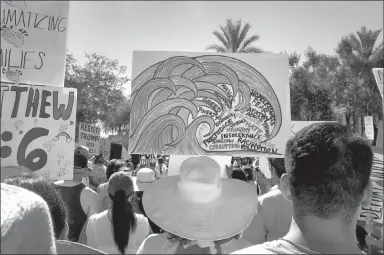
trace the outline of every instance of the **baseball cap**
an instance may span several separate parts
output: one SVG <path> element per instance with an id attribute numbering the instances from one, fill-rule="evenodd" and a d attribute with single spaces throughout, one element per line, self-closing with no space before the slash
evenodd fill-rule
<path id="1" fill-rule="evenodd" d="M 113 196 L 114 196 L 117 191 L 120 190 L 124 190 L 126 194 L 131 194 L 134 190 L 134 185 L 132 180 L 129 174 L 123 171 L 119 171 L 111 175 L 111 176 L 108 182 L 108 193 Z"/>
<path id="2" fill-rule="evenodd" d="M 77 147 L 76 148 L 74 152 L 74 167 L 81 168 L 87 168 L 88 164 L 89 150 L 87 147 L 81 145 Z"/>

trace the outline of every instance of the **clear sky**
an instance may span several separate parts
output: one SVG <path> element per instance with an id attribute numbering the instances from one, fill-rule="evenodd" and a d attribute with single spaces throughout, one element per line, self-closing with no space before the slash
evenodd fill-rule
<path id="1" fill-rule="evenodd" d="M 207 45 L 218 42 L 212 32 L 219 29 L 219 25 L 224 25 L 227 18 L 240 19 L 252 25 L 249 34 L 258 34 L 261 39 L 253 45 L 263 49 L 278 53 L 285 50 L 289 52 L 296 51 L 302 54 L 308 46 L 312 46 L 316 51 L 328 54 L 334 54 L 334 49 L 341 37 L 357 31 L 360 27 L 364 25 L 371 29 L 383 29 L 383 1 L 288 1 L 284 2 L 276 1 L 248 1 L 244 2 L 240 1 L 147 1 L 140 2 L 126 1 L 71 1 L 70 5 L 67 40 L 67 47 L 82 64 L 84 60 L 84 51 L 91 53 L 98 53 L 112 59 L 118 59 L 120 63 L 128 67 L 128 76 L 131 77 L 132 55 L 133 50 L 168 51 L 188 51 L 203 52 Z M 383 32 L 378 40 L 383 41 Z"/>

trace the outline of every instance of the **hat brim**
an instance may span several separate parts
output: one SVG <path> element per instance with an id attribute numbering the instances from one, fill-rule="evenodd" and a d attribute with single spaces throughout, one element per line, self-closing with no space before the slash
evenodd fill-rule
<path id="1" fill-rule="evenodd" d="M 226 239 L 234 236 L 244 231 L 251 222 L 257 210 L 257 191 L 249 184 L 240 180 L 228 179 L 222 179 L 222 192 L 220 197 L 213 202 L 203 203 L 194 203 L 183 199 L 179 194 L 177 184 L 180 180 L 180 176 L 171 176 L 166 178 L 160 179 L 148 186 L 145 191 L 143 197 L 143 203 L 144 209 L 147 215 L 153 222 L 166 231 L 190 240 L 209 241 L 214 241 Z"/>
<path id="2" fill-rule="evenodd" d="M 137 189 L 137 191 L 142 191 L 146 190 L 148 186 L 154 183 L 155 182 L 149 182 L 145 183 L 141 182 L 138 182 L 136 178 L 135 185 L 135 189 Z"/>

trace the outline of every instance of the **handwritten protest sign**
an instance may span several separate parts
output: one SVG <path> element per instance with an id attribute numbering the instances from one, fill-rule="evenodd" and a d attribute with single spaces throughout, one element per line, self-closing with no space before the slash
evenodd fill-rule
<path id="1" fill-rule="evenodd" d="M 193 156 L 175 155 L 171 155 L 169 161 L 168 172 L 168 176 L 179 175 L 180 175 L 180 167 L 185 160 L 192 157 L 196 157 L 198 156 Z M 227 176 L 226 169 L 226 165 L 230 166 L 231 162 L 231 156 L 209 156 L 213 159 L 220 165 L 221 169 L 221 177 L 224 178 L 228 178 Z"/>
<path id="2" fill-rule="evenodd" d="M 288 69 L 288 56 L 283 54 L 228 54 L 222 55 L 206 53 L 154 52 L 134 52 L 133 56 L 132 111 L 130 122 L 130 139 L 129 150 L 131 154 L 203 155 L 229 155 L 248 156 L 263 155 L 271 157 L 283 157 L 286 142 L 290 132 L 290 119 Z"/>
<path id="3" fill-rule="evenodd" d="M 109 159 L 110 153 L 110 143 L 108 139 L 106 138 L 100 138 L 100 148 L 99 153 L 101 153 L 105 159 Z"/>
<path id="4" fill-rule="evenodd" d="M 1 50 L 0 54 L 1 70 L 1 81 L 13 83 L 34 84 L 63 87 L 64 83 L 67 26 L 67 22 L 69 5 L 69 1 L 1 1 Z"/>
<path id="5" fill-rule="evenodd" d="M 364 118 L 365 132 L 366 137 L 370 140 L 374 140 L 374 132 L 373 121 L 373 117 L 371 116 L 365 116 Z"/>
<path id="6" fill-rule="evenodd" d="M 14 166 L 24 166 L 36 173 L 50 179 L 72 179 L 73 169 L 73 157 L 76 113 L 77 93 L 76 89 L 54 87 L 9 85 L 1 84 L 1 167 Z"/>
<path id="7" fill-rule="evenodd" d="M 100 134 L 101 130 L 98 126 L 91 125 L 84 123 L 79 123 L 79 145 L 83 145 L 89 148 L 89 154 L 92 155 L 99 155 L 100 143 Z"/>
<path id="8" fill-rule="evenodd" d="M 373 72 L 375 77 L 376 82 L 382 97 L 383 99 L 383 90 L 384 74 L 384 69 L 382 68 L 373 68 Z"/>
<path id="9" fill-rule="evenodd" d="M 374 153 L 374 160 L 372 168 L 371 178 L 372 182 L 372 195 L 371 202 L 369 207 L 363 207 L 359 217 L 359 221 L 360 220 L 366 221 L 366 217 L 372 217 L 374 222 L 381 224 L 383 224 L 383 215 L 384 183 L 384 173 L 383 156 L 382 154 Z"/>

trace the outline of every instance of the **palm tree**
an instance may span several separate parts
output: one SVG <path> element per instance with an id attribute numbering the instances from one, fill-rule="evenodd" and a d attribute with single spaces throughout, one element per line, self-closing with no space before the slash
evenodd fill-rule
<path id="1" fill-rule="evenodd" d="M 351 34 L 347 37 L 343 37 L 339 43 L 336 51 L 342 60 L 344 64 L 354 69 L 357 73 L 361 72 L 365 74 L 370 73 L 372 68 L 384 65 L 383 64 L 383 42 L 381 42 L 375 47 L 376 42 L 378 37 L 382 30 L 374 30 L 368 29 L 364 26 L 355 34 Z"/>
<path id="2" fill-rule="evenodd" d="M 232 19 L 226 19 L 226 26 L 220 26 L 221 32 L 216 31 L 212 32 L 221 43 L 223 45 L 213 44 L 208 46 L 205 50 L 215 50 L 216 52 L 231 53 L 261 53 L 264 51 L 259 48 L 250 45 L 255 42 L 260 38 L 259 35 L 253 35 L 247 38 L 247 34 L 252 26 L 247 22 L 242 28 L 242 21 L 240 20 L 235 23 L 233 23 Z"/>

